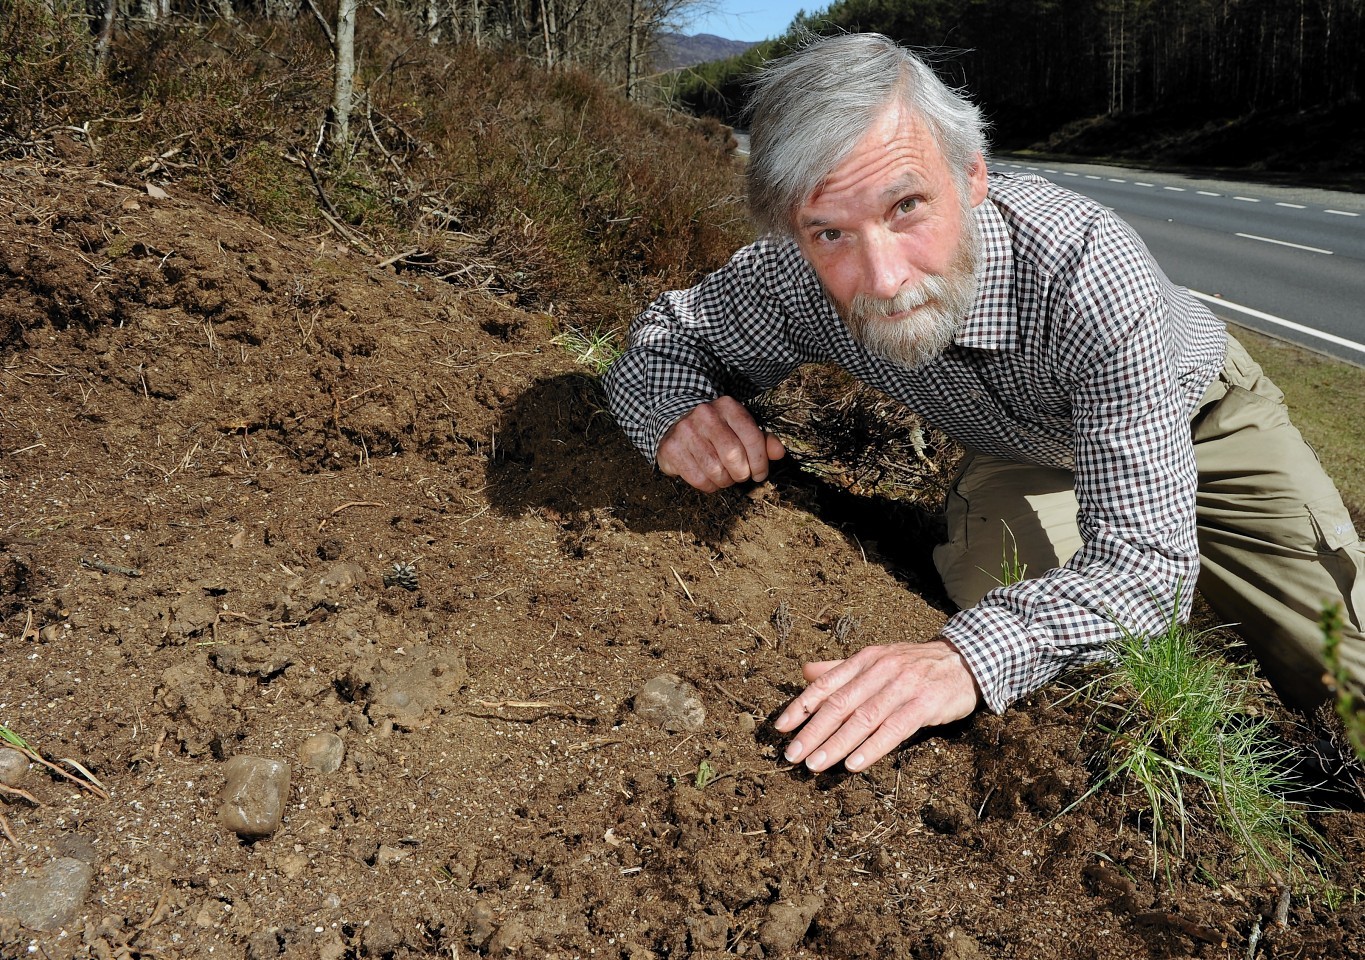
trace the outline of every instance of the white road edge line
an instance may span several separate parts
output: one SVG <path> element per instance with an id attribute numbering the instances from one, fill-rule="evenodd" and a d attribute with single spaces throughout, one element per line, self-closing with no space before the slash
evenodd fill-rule
<path id="1" fill-rule="evenodd" d="M 1295 209 L 1306 209 L 1305 205 L 1286 202 L 1276 202 L 1277 206 Z"/>
<path id="2" fill-rule="evenodd" d="M 1323 213 L 1352 217 L 1357 217 L 1361 214 L 1354 212 L 1341 211 L 1332 209 L 1326 209 Z"/>
<path id="3" fill-rule="evenodd" d="M 1255 198 L 1240 196 L 1234 196 L 1233 199 L 1239 201 L 1256 203 L 1261 202 L 1259 198 Z"/>
<path id="4" fill-rule="evenodd" d="M 1141 187 L 1147 187 L 1149 188 L 1155 186 L 1151 183 L 1143 182 L 1134 182 L 1134 185 Z"/>
<path id="5" fill-rule="evenodd" d="M 1215 197 L 1223 196 L 1220 194 L 1215 192 L 1209 191 L 1200 190 L 1196 191 L 1199 195 Z"/>
<path id="6" fill-rule="evenodd" d="M 1235 236 L 1288 247 L 1296 249 L 1328 255 L 1334 255 L 1333 251 L 1260 236 L 1243 233 L 1236 233 Z"/>
<path id="7" fill-rule="evenodd" d="M 1166 186 L 1162 188 L 1165 190 L 1179 192 L 1186 192 L 1186 188 L 1177 187 L 1173 186 Z"/>
<path id="8" fill-rule="evenodd" d="M 1333 343 L 1365 354 L 1365 345 L 1343 338 L 1307 327 L 1285 319 L 1190 289 L 1190 294 L 1209 304 L 1229 308 L 1271 323 Z"/>

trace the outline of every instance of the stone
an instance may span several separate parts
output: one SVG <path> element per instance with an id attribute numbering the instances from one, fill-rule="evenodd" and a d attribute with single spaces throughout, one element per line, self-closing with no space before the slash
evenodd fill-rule
<path id="1" fill-rule="evenodd" d="M 649 680 L 635 697 L 634 708 L 636 714 L 670 732 L 694 733 L 701 730 L 705 722 L 706 710 L 695 688 L 678 676 L 664 673 Z"/>
<path id="2" fill-rule="evenodd" d="M 289 763 L 264 758 L 243 755 L 231 758 L 225 765 L 226 783 L 222 791 L 219 817 L 224 826 L 246 839 L 258 839 L 272 835 L 281 825 L 289 794 L 291 771 Z"/>
<path id="3" fill-rule="evenodd" d="M 7 747 L 0 747 L 0 784 L 17 788 L 24 782 L 29 772 L 31 765 L 27 757 L 18 751 Z"/>
<path id="4" fill-rule="evenodd" d="M 54 860 L 31 876 L 18 878 L 0 890 L 0 916 L 12 917 L 25 927 L 36 932 L 52 932 L 68 925 L 79 915 L 81 906 L 89 893 L 94 874 L 93 867 L 89 864 L 67 856 Z"/>
<path id="5" fill-rule="evenodd" d="M 346 753 L 345 744 L 341 737 L 333 733 L 317 733 L 305 740 L 299 751 L 300 760 L 304 766 L 323 774 L 335 773 L 340 769 Z"/>
<path id="6" fill-rule="evenodd" d="M 388 866 L 399 862 L 409 857 L 413 851 L 380 843 L 376 853 L 376 863 L 381 866 Z"/>

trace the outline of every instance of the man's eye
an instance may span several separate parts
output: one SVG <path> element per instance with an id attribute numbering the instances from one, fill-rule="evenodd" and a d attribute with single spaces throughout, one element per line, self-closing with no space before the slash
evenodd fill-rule
<path id="1" fill-rule="evenodd" d="M 919 198 L 915 197 L 907 197 L 900 202 L 898 210 L 902 213 L 909 213 L 914 211 L 918 206 L 920 202 Z"/>
<path id="2" fill-rule="evenodd" d="M 829 242 L 833 242 L 838 240 L 842 234 L 840 230 L 832 228 L 821 231 L 819 236 L 822 241 Z"/>

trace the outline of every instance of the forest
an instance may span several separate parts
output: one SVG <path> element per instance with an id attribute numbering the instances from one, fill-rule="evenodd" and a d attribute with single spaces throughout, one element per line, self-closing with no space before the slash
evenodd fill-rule
<path id="1" fill-rule="evenodd" d="M 1339 133 L 1343 125 L 1358 135 L 1365 74 L 1365 3 L 1357 0 L 923 0 L 839 0 L 824 10 L 799 16 L 785 36 L 760 44 L 742 57 L 698 67 L 678 78 L 677 96 L 692 109 L 740 122 L 744 76 L 763 60 L 796 41 L 800 32 L 875 31 L 931 51 L 950 81 L 967 88 L 988 108 L 998 141 L 1017 143 L 1040 139 L 1069 123 L 1099 117 L 1142 117 L 1158 114 L 1187 125 L 1270 115 L 1330 116 Z"/>

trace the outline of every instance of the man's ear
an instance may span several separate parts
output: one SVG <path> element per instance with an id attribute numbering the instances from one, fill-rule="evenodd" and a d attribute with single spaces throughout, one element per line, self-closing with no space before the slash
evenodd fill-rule
<path id="1" fill-rule="evenodd" d="M 987 170 L 983 155 L 978 151 L 968 171 L 969 194 L 972 207 L 978 206 L 987 196 L 988 178 Z"/>

